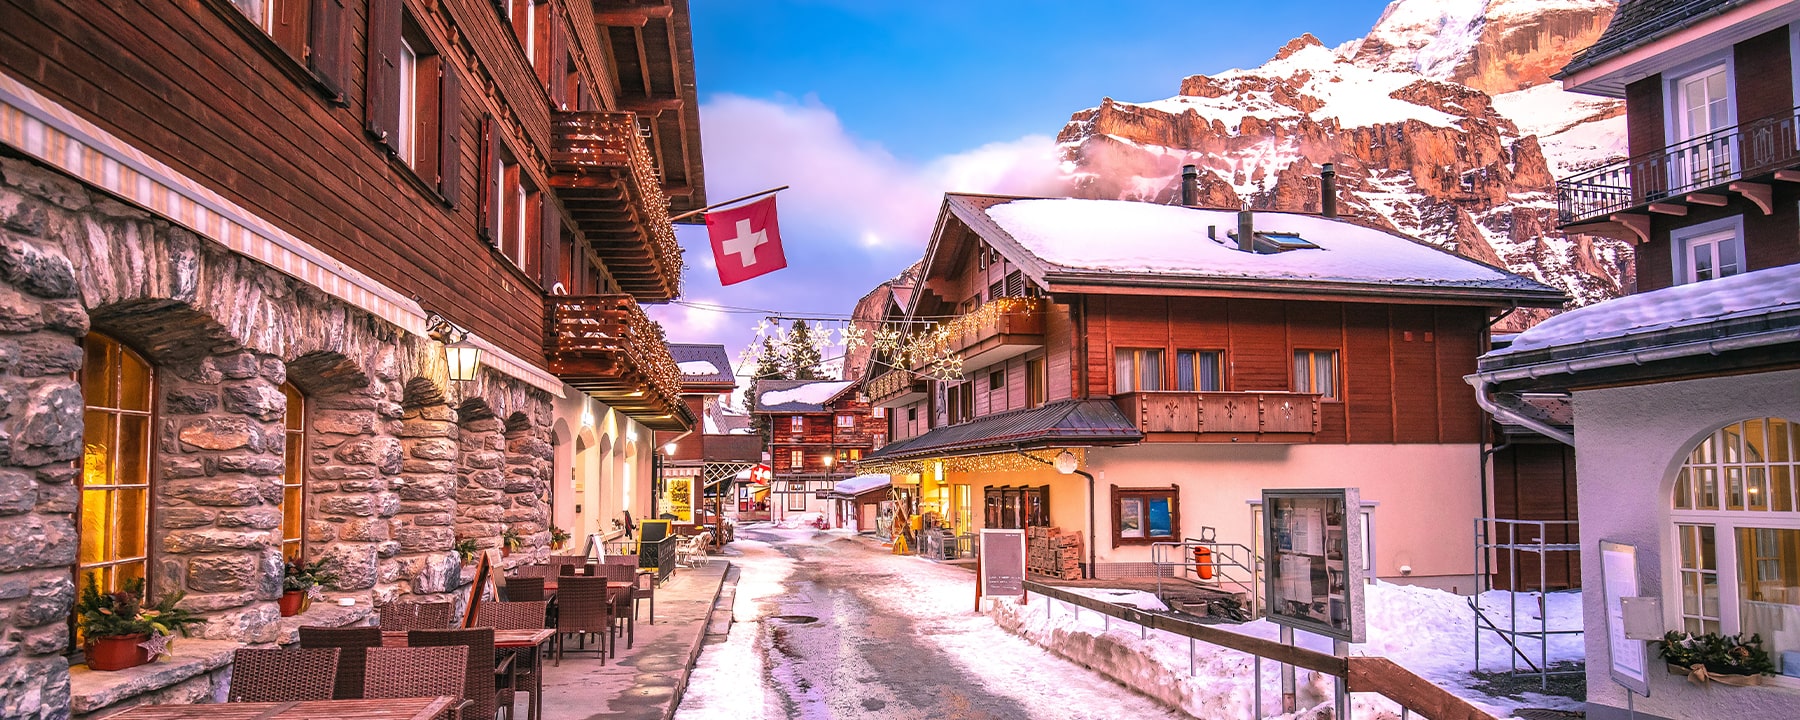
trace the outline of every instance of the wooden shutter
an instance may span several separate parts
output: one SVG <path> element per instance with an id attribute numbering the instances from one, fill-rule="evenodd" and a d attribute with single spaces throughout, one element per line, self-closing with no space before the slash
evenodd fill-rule
<path id="1" fill-rule="evenodd" d="M 478 227 L 478 237 L 492 245 L 499 240 L 493 231 L 494 222 L 493 209 L 495 204 L 494 189 L 495 181 L 494 172 L 497 155 L 495 148 L 497 138 L 492 115 L 482 118 L 479 132 L 478 165 L 476 176 L 478 181 L 476 214 Z"/>
<path id="2" fill-rule="evenodd" d="M 330 100 L 340 105 L 346 104 L 347 100 L 343 90 L 348 69 L 348 40 L 351 33 L 344 28 L 344 0 L 311 0 L 306 60 L 308 67 L 321 84 L 328 90 Z"/>
<path id="3" fill-rule="evenodd" d="M 391 153 L 398 152 L 399 94 L 399 54 L 401 45 L 402 11 L 402 0 L 370 0 L 365 95 L 366 128 Z"/>
<path id="4" fill-rule="evenodd" d="M 568 109 L 567 67 L 568 61 L 565 56 L 564 39 L 560 22 L 552 5 L 547 30 L 548 34 L 548 89 L 554 108 L 560 110 Z"/>
<path id="5" fill-rule="evenodd" d="M 455 206 L 460 202 L 461 157 L 460 132 L 460 86 L 457 74 L 446 56 L 440 55 L 440 96 L 438 182 L 440 191 L 446 203 Z"/>
<path id="6" fill-rule="evenodd" d="M 561 258 L 559 248 L 562 229 L 562 220 L 548 192 L 540 192 L 542 207 L 540 215 L 540 287 L 548 292 L 560 278 L 559 265 Z"/>

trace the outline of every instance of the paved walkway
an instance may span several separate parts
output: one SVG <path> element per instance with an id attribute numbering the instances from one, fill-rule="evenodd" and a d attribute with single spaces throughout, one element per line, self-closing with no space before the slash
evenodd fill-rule
<path id="1" fill-rule="evenodd" d="M 698 568 L 681 568 L 656 593 L 654 625 L 647 621 L 648 603 L 641 605 L 634 645 L 628 649 L 623 635 L 618 642 L 618 658 L 608 658 L 604 665 L 593 652 L 570 654 L 571 642 L 559 667 L 545 662 L 543 720 L 661 720 L 671 717 L 705 637 L 714 604 L 718 600 L 731 565 L 716 555 L 709 564 Z M 515 717 L 525 720 L 526 697 L 520 694 Z M 731 600 L 725 599 L 723 616 L 729 620 Z"/>

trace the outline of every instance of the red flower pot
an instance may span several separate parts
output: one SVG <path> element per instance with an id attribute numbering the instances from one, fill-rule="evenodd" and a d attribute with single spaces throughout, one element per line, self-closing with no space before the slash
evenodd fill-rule
<path id="1" fill-rule="evenodd" d="M 138 645 L 148 639 L 148 634 L 138 633 L 129 635 L 97 638 L 89 638 L 85 648 L 88 668 L 98 671 L 109 671 L 120 670 L 148 663 L 154 659 L 147 650 Z"/>
<path id="2" fill-rule="evenodd" d="M 304 611 L 309 604 L 309 600 L 306 591 L 294 590 L 284 591 L 278 602 L 281 617 L 291 617 Z"/>

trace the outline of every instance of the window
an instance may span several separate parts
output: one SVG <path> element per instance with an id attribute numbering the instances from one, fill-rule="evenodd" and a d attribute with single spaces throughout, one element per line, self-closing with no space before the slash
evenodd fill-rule
<path id="1" fill-rule="evenodd" d="M 1677 570 L 1671 592 L 1679 598 L 1678 606 L 1684 629 L 1693 632 L 1760 633 L 1772 658 L 1781 663 L 1782 651 L 1800 650 L 1800 637 L 1790 629 L 1800 622 L 1800 502 L 1796 501 L 1794 482 L 1800 481 L 1800 423 L 1778 418 L 1759 418 L 1730 424 L 1705 437 L 1691 450 L 1676 477 L 1671 502 Z"/>
<path id="2" fill-rule="evenodd" d="M 1119 348 L 1115 354 L 1115 393 L 1124 393 L 1161 390 L 1163 373 L 1163 351 L 1159 349 L 1137 349 Z"/>
<path id="3" fill-rule="evenodd" d="M 917 420 L 917 406 L 912 406 L 907 408 L 906 420 L 910 422 Z"/>
<path id="4" fill-rule="evenodd" d="M 443 200 L 453 205 L 459 200 L 458 180 L 460 155 L 460 91 L 456 73 L 441 58 L 421 26 L 408 17 L 397 0 L 373 0 L 369 6 L 369 22 L 367 76 L 365 84 L 366 126 L 377 142 L 425 183 L 434 183 Z"/>
<path id="5" fill-rule="evenodd" d="M 80 380 L 85 404 L 80 506 L 78 510 L 79 550 L 77 569 L 78 587 L 84 587 L 89 577 L 95 578 L 103 593 L 118 590 L 129 580 L 146 578 L 152 427 L 153 370 L 145 360 L 123 345 L 101 334 L 89 334 L 84 342 L 85 358 Z"/>
<path id="6" fill-rule="evenodd" d="M 399 105 L 400 117 L 398 125 L 397 156 L 408 165 L 415 165 L 417 157 L 418 115 L 417 106 L 418 54 L 403 37 L 400 48 L 399 63 L 400 100 Z"/>
<path id="7" fill-rule="evenodd" d="M 1741 217 L 1732 217 L 1675 230 L 1671 234 L 1675 279 L 1682 283 L 1690 283 L 1732 276 L 1745 271 L 1745 261 Z"/>
<path id="8" fill-rule="evenodd" d="M 949 424 L 957 424 L 973 419 L 973 384 L 968 381 L 948 388 L 946 393 Z"/>
<path id="9" fill-rule="evenodd" d="M 978 270 L 985 270 L 989 262 L 989 255 L 985 247 L 981 245 L 977 245 L 976 252 L 978 260 Z"/>
<path id="10" fill-rule="evenodd" d="M 805 463 L 804 458 L 804 451 L 796 449 L 789 452 L 789 464 L 791 469 L 802 469 Z"/>
<path id="11" fill-rule="evenodd" d="M 855 426 L 855 416 L 847 414 L 841 414 L 836 416 L 836 427 L 846 429 L 853 429 Z"/>
<path id="12" fill-rule="evenodd" d="M 786 510 L 794 512 L 803 512 L 807 510 L 807 501 L 810 494 L 804 482 L 796 482 L 790 485 L 789 491 L 786 495 Z"/>
<path id="13" fill-rule="evenodd" d="M 520 268 L 528 271 L 537 266 L 538 253 L 534 251 L 539 244 L 543 233 L 543 213 L 544 203 L 541 193 L 524 175 L 521 167 L 509 150 L 498 143 L 490 172 L 492 179 L 491 195 L 493 199 L 491 232 L 499 251 Z"/>
<path id="14" fill-rule="evenodd" d="M 1222 390 L 1222 351 L 1210 350 L 1181 350 L 1177 352 L 1176 375 L 1176 390 L 1184 391 L 1216 392 Z"/>
<path id="15" fill-rule="evenodd" d="M 280 389 L 286 397 L 285 435 L 282 512 L 282 552 L 284 559 L 297 560 L 304 558 L 305 496 L 304 492 L 306 465 L 305 427 L 307 418 L 305 397 L 290 383 L 284 383 Z"/>
<path id="16" fill-rule="evenodd" d="M 1294 355 L 1294 393 L 1317 393 L 1328 399 L 1337 399 L 1336 366 L 1337 352 L 1328 350 L 1297 350 Z"/>
<path id="17" fill-rule="evenodd" d="M 1028 527 L 1046 527 L 1051 524 L 1048 506 L 1048 486 L 1029 487 L 989 486 L 984 489 L 984 526 L 991 529 L 1020 529 Z"/>
<path id="18" fill-rule="evenodd" d="M 790 417 L 790 431 L 794 433 L 800 433 L 804 431 L 805 420 L 804 416 L 795 415 Z"/>
<path id="19" fill-rule="evenodd" d="M 1736 124 L 1729 68 L 1727 64 L 1718 64 L 1677 78 L 1669 86 L 1671 120 L 1668 134 L 1669 150 L 1670 193 L 1700 188 L 1725 179 L 1732 173 L 1737 150 L 1733 134 L 1715 134 Z"/>
<path id="20" fill-rule="evenodd" d="M 990 372 L 988 378 L 988 389 L 991 391 L 1000 391 L 1004 389 L 1005 383 L 1005 373 L 1003 369 Z"/>
<path id="21" fill-rule="evenodd" d="M 1046 401 L 1047 379 L 1046 364 L 1042 358 L 1026 361 L 1027 408 L 1033 408 L 1043 405 Z"/>
<path id="22" fill-rule="evenodd" d="M 1180 531 L 1179 504 L 1179 488 L 1172 486 L 1165 488 L 1121 488 L 1113 485 L 1112 512 L 1114 545 L 1147 545 L 1153 542 L 1176 539 Z"/>
<path id="23" fill-rule="evenodd" d="M 871 417 L 878 419 L 884 419 L 886 416 L 885 407 L 879 406 L 875 406 L 870 409 Z"/>

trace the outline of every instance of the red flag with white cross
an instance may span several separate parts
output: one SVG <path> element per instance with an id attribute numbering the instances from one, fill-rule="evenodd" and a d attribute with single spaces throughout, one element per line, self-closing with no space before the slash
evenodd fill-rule
<path id="1" fill-rule="evenodd" d="M 787 267 L 779 235 L 775 196 L 770 196 L 762 200 L 735 208 L 707 213 L 705 219 L 721 285 L 733 285 Z"/>

